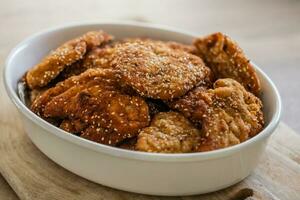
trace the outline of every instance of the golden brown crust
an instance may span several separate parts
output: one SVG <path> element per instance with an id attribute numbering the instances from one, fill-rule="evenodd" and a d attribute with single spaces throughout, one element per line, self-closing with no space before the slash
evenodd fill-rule
<path id="1" fill-rule="evenodd" d="M 70 133 L 77 134 L 78 134 L 87 127 L 87 124 L 83 122 L 79 119 L 72 120 L 68 119 L 64 119 L 60 125 L 60 128 Z"/>
<path id="2" fill-rule="evenodd" d="M 107 80 L 113 80 L 114 74 L 113 72 L 106 70 L 105 71 L 101 69 L 90 69 L 77 76 L 73 76 L 69 78 L 64 81 L 59 83 L 53 87 L 47 90 L 41 95 L 36 97 L 31 106 L 31 110 L 38 115 L 42 117 L 44 117 L 44 111 L 46 104 L 50 101 L 55 97 L 64 92 L 70 88 L 76 85 L 80 85 L 94 79 L 100 79 L 96 77 L 107 77 L 109 72 L 110 76 Z"/>
<path id="3" fill-rule="evenodd" d="M 200 131 L 195 128 L 187 119 L 180 114 L 175 112 L 163 112 L 157 114 L 152 121 L 150 126 L 144 129 L 139 133 L 138 138 L 136 145 L 136 150 L 149 152 L 166 153 L 184 153 L 193 151 L 197 148 L 198 142 L 200 135 Z"/>
<path id="4" fill-rule="evenodd" d="M 91 31 L 78 38 L 69 41 L 65 43 L 52 52 L 47 56 L 38 64 L 28 71 L 26 75 L 26 79 L 28 86 L 32 89 L 42 87 L 46 85 L 57 76 L 62 71 L 68 66 L 83 58 L 83 57 L 87 50 L 100 45 L 105 42 L 109 41 L 112 37 L 102 31 Z"/>
<path id="5" fill-rule="evenodd" d="M 195 46 L 191 45 L 184 44 L 176 42 L 170 41 L 166 42 L 166 44 L 171 48 L 175 50 L 179 50 L 184 51 L 191 54 L 195 54 L 196 50 Z"/>
<path id="6" fill-rule="evenodd" d="M 148 38 L 126 38 L 120 41 L 115 43 L 115 45 L 122 43 L 131 42 L 129 43 L 140 42 L 149 42 L 154 43 L 156 42 L 163 43 L 172 49 L 177 50 L 184 51 L 188 53 L 194 54 L 196 53 L 196 49 L 194 45 L 184 44 L 172 41 L 165 41 L 155 40 Z"/>
<path id="7" fill-rule="evenodd" d="M 227 37 L 219 33 L 195 41 L 194 46 L 186 45 L 174 42 L 157 41 L 149 39 L 131 38 L 113 43 L 107 43 L 112 37 L 102 31 L 93 31 L 64 44 L 47 57 L 38 65 L 26 74 L 27 85 L 31 82 L 29 94 L 32 99 L 31 110 L 49 122 L 68 132 L 93 141 L 126 149 L 150 152 L 167 153 L 180 153 L 206 151 L 227 147 L 240 143 L 254 136 L 263 129 L 264 122 L 261 101 L 246 89 L 258 95 L 260 86 L 254 69 L 236 44 Z M 216 79 L 222 77 L 232 77 L 218 80 L 213 84 Z M 201 58 L 211 67 L 207 68 Z"/>
<path id="8" fill-rule="evenodd" d="M 221 33 L 216 33 L 207 36 L 203 38 L 196 39 L 194 43 L 195 46 L 199 55 L 211 69 L 216 79 L 223 78 L 231 78 L 239 82 L 249 91 L 250 91 L 256 95 L 259 95 L 261 90 L 260 82 L 258 78 L 254 68 L 241 49 L 234 41 L 227 36 Z"/>
<path id="9" fill-rule="evenodd" d="M 186 93 L 190 89 L 200 82 L 203 81 L 208 74 L 209 70 L 200 58 L 180 50 L 176 50 L 172 49 L 162 42 L 157 41 L 157 42 L 145 40 L 146 41 L 138 41 L 121 43 L 115 46 L 115 52 L 113 64 L 115 68 L 119 71 L 121 80 L 125 83 L 129 85 L 139 93 L 140 95 L 156 99 L 162 99 L 166 100 L 178 97 Z"/>
<path id="10" fill-rule="evenodd" d="M 70 105 L 71 109 L 69 109 L 69 115 L 78 118 L 82 119 L 89 124 L 88 129 L 84 130 L 81 136 L 82 137 L 104 144 L 115 145 L 125 139 L 130 138 L 136 136 L 141 129 L 148 126 L 150 118 L 148 113 L 148 109 L 147 105 L 144 100 L 139 97 L 131 97 L 127 95 L 122 95 L 117 93 L 109 92 L 101 93 L 101 96 L 93 97 L 89 97 L 89 99 L 84 101 L 84 105 L 80 104 L 77 106 L 72 106 L 72 102 Z M 73 111 L 72 108 L 76 108 Z"/>
<path id="11" fill-rule="evenodd" d="M 148 107 L 145 101 L 140 97 L 123 94 L 119 87 L 118 83 L 114 75 L 114 71 L 110 69 L 90 69 L 78 76 L 72 77 L 45 92 L 41 97 L 44 108 L 42 114 L 44 118 L 64 119 L 63 123 L 59 126 L 64 130 L 79 134 L 83 137 L 104 144 L 115 145 L 122 140 L 136 136 L 139 130 L 147 126 L 150 120 Z"/>
<path id="12" fill-rule="evenodd" d="M 112 41 L 113 40 L 113 36 L 110 35 L 101 30 L 97 30 L 99 31 L 92 31 L 85 33 L 82 37 L 82 39 L 86 42 L 87 46 L 87 50 L 89 50 L 91 49 L 107 43 Z"/>
<path id="13" fill-rule="evenodd" d="M 199 121 L 202 125 L 202 136 L 198 151 L 205 151 L 212 150 L 234 145 L 244 141 L 255 135 L 262 130 L 264 122 L 262 110 L 262 104 L 260 100 L 251 93 L 246 91 L 243 86 L 233 79 L 219 79 L 214 84 L 214 89 L 206 90 L 202 88 L 196 88 L 181 99 L 175 103 L 177 109 L 182 112 L 185 116 L 190 118 L 194 121 Z"/>
<path id="14" fill-rule="evenodd" d="M 83 60 L 83 67 L 87 69 L 90 68 L 110 68 L 111 66 L 111 62 L 113 58 L 114 48 L 108 47 L 104 47 L 106 48 L 95 48 L 93 49 L 88 53 L 87 54 Z"/>
<path id="15" fill-rule="evenodd" d="M 168 104 L 171 108 L 180 112 L 187 118 L 191 120 L 193 122 L 198 126 L 200 127 L 203 117 L 203 116 L 206 112 L 208 108 L 208 102 L 209 100 L 205 92 L 207 88 L 200 86 L 192 90 L 187 93 L 187 94 L 180 98 L 170 102 Z"/>

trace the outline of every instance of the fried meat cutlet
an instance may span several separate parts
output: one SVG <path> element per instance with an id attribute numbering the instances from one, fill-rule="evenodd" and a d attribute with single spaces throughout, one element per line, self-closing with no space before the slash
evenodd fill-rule
<path id="1" fill-rule="evenodd" d="M 99 93 L 95 91 L 95 88 L 91 88 L 83 91 L 71 99 L 68 105 L 64 106 L 63 110 L 68 114 L 68 118 L 73 119 L 79 119 L 87 124 L 87 128 L 82 131 L 81 137 L 100 143 L 112 145 L 115 145 L 125 139 L 136 136 L 141 129 L 148 126 L 150 119 L 147 105 L 143 99 L 139 97 L 130 96 L 107 90 Z"/>
<path id="2" fill-rule="evenodd" d="M 68 66 L 83 58 L 84 55 L 88 50 L 100 45 L 111 40 L 113 38 L 107 34 L 102 31 L 91 31 L 77 38 L 71 40 L 65 43 L 52 52 L 43 59 L 40 63 L 36 65 L 27 72 L 26 77 L 26 81 L 29 87 L 32 89 L 38 88 L 46 86 L 49 82 L 59 75 L 59 73 L 65 69 Z"/>
<path id="3" fill-rule="evenodd" d="M 166 153 L 183 153 L 190 152 L 194 151 L 198 144 L 200 135 L 200 131 L 193 126 L 184 116 L 178 113 L 174 112 L 161 112 L 156 115 L 153 119 L 150 126 L 145 128 L 139 133 L 136 145 L 136 150 L 149 152 Z"/>
<path id="4" fill-rule="evenodd" d="M 247 58 L 241 48 L 231 39 L 227 36 L 221 33 L 215 33 L 202 38 L 197 39 L 194 41 L 194 45 L 197 49 L 197 53 L 211 69 L 216 79 L 223 78 L 231 78 L 238 81 L 240 83 L 249 91 L 255 94 L 255 95 L 259 95 L 261 90 L 260 82 L 258 77 L 253 66 Z"/>
<path id="5" fill-rule="evenodd" d="M 183 113 L 183 115 L 195 122 L 197 119 L 202 126 L 202 135 L 201 142 L 198 149 L 200 151 L 208 151 L 234 145 L 244 141 L 255 135 L 262 130 L 264 123 L 261 101 L 256 96 L 249 92 L 240 84 L 236 81 L 228 78 L 229 79 L 219 79 L 214 84 L 214 89 L 207 90 L 202 88 L 196 88 L 183 97 L 172 104 L 173 108 Z"/>
<path id="6" fill-rule="evenodd" d="M 114 59 L 112 64 L 119 72 L 121 81 L 135 89 L 141 96 L 157 99 L 161 99 L 166 100 L 178 97 L 184 94 L 200 82 L 205 80 L 208 75 L 210 70 L 205 65 L 202 60 L 198 57 L 180 50 L 175 50 L 171 48 L 163 42 L 146 40 L 144 41 L 136 41 L 117 44 L 115 47 Z"/>
<path id="7" fill-rule="evenodd" d="M 69 78 L 62 82 L 60 82 L 53 87 L 46 90 L 43 94 L 36 97 L 31 106 L 31 110 L 35 113 L 41 117 L 44 117 L 44 114 L 43 114 L 46 104 L 50 101 L 55 97 L 64 92 L 70 88 L 76 85 L 81 85 L 91 80 L 98 79 L 103 79 L 103 81 L 112 82 L 110 81 L 114 80 L 115 73 L 109 70 L 95 69 L 90 69 L 77 76 L 73 76 Z"/>
<path id="8" fill-rule="evenodd" d="M 227 147 L 238 144 L 258 134 L 264 126 L 264 119 L 261 100 L 257 97 L 260 93 L 260 83 L 254 68 L 237 44 L 228 37 L 219 32 L 203 38 L 196 39 L 192 46 L 170 41 L 159 41 L 146 38 L 130 38 L 110 43 L 113 37 L 101 31 L 91 31 L 60 46 L 24 75 L 23 88 L 28 89 L 27 98 L 31 102 L 30 109 L 39 116 L 58 127 L 68 132 L 89 140 L 99 143 L 119 147 L 124 149 L 158 153 L 181 153 L 209 151 Z"/>
<path id="9" fill-rule="evenodd" d="M 147 103 L 140 97 L 136 96 L 130 96 L 122 92 L 116 79 L 114 79 L 114 72 L 109 69 L 90 69 L 80 75 L 72 77 L 60 83 L 56 86 L 43 93 L 41 97 L 44 109 L 42 113 L 44 118 L 51 118 L 63 120 L 60 127 L 65 130 L 80 135 L 85 138 L 104 144 L 115 145 L 124 139 L 136 136 L 139 130 L 147 126 L 150 120 Z"/>

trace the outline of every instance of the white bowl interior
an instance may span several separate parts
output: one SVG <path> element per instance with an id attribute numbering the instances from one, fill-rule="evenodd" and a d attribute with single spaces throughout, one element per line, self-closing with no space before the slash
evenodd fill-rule
<path id="1" fill-rule="evenodd" d="M 176 41 L 183 43 L 190 44 L 194 38 L 193 34 L 163 29 L 159 27 L 125 24 L 119 24 L 109 23 L 107 24 L 86 24 L 78 26 L 70 26 L 54 29 L 44 32 L 39 33 L 27 39 L 21 43 L 12 51 L 7 60 L 4 76 L 7 89 L 10 96 L 18 107 L 23 106 L 22 103 L 17 96 L 17 83 L 27 70 L 36 64 L 51 50 L 56 48 L 60 44 L 68 40 L 88 31 L 101 29 L 113 35 L 118 39 L 129 37 L 147 37 L 155 39 Z M 262 94 L 262 100 L 264 104 L 264 110 L 266 126 L 270 129 L 263 134 L 269 135 L 277 125 L 280 115 L 281 104 L 279 95 L 276 88 L 270 79 L 256 66 L 258 75 L 261 81 L 263 93 Z M 272 122 L 271 126 L 269 126 L 271 121 Z M 25 110 L 24 112 L 29 112 Z"/>

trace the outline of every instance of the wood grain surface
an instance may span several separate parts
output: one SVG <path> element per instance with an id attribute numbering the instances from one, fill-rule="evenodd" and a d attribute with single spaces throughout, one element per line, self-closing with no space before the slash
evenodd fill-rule
<path id="1" fill-rule="evenodd" d="M 92 195 L 91 199 L 132 199 L 144 199 L 144 196 L 134 195 L 123 192 L 119 192 L 111 196 L 110 189 L 93 184 L 67 172 L 51 162 L 36 149 L 24 134 L 16 110 L 9 101 L 4 91 L 2 77 L 2 68 L 9 52 L 15 45 L 26 37 L 43 29 L 72 22 L 84 21 L 129 20 L 150 22 L 168 25 L 197 33 L 202 35 L 216 31 L 222 31 L 232 36 L 242 47 L 252 60 L 260 66 L 274 81 L 278 87 L 283 99 L 283 120 L 290 126 L 300 132 L 300 109 L 299 105 L 300 93 L 299 67 L 300 59 L 300 0 L 266 0 L 262 1 L 256 0 L 251 1 L 231 0 L 222 1 L 218 0 L 201 1 L 197 0 L 126 0 L 88 0 L 84 1 L 62 0 L 56 1 L 46 0 L 42 1 L 36 0 L 10 0 L 8 1 L 0 1 L 0 21 L 1 25 L 0 38 L 0 100 L 1 104 L 0 115 L 0 170 L 13 187 L 21 199 L 79 199 L 84 199 L 92 189 L 97 189 L 98 193 Z M 237 195 L 235 199 L 243 199 L 244 195 L 251 194 L 251 190 L 245 189 L 244 192 L 238 193 L 240 189 L 252 187 L 256 199 L 299 199 L 299 173 L 299 139 L 290 128 L 282 124 L 268 147 L 267 154 L 263 157 L 262 162 L 251 177 L 242 183 L 230 189 L 210 195 L 201 196 L 201 199 L 223 199 L 228 196 Z M 17 198 L 15 194 L 0 175 L 0 200 Z M 183 199 L 198 199 L 199 197 L 186 197 Z M 61 182 L 65 178 L 69 186 Z M 60 187 L 64 189 L 65 194 L 61 194 Z M 161 199 L 158 197 L 146 197 L 150 199 Z M 80 191 L 80 187 L 84 187 L 86 191 Z M 28 166 L 37 171 L 28 170 Z M 17 162 L 15 158 L 23 158 Z M 74 197 L 70 197 L 71 193 L 75 193 Z M 28 176 L 31 181 L 26 183 Z"/>
<path id="2" fill-rule="evenodd" d="M 15 193 L 10 186 L 6 183 L 5 179 L 1 176 L 0 177 L 0 199 L 3 200 L 17 200 L 19 199 Z"/>

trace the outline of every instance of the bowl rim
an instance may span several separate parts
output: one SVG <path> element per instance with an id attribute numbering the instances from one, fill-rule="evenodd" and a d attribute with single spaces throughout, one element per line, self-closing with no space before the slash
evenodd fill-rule
<path id="1" fill-rule="evenodd" d="M 188 153 L 177 153 L 173 154 L 163 153 L 152 153 L 135 151 L 118 148 L 98 143 L 70 134 L 47 122 L 33 113 L 19 98 L 14 90 L 12 85 L 9 84 L 9 69 L 10 64 L 19 50 L 25 45 L 35 39 L 35 38 L 45 34 L 49 34 L 56 31 L 62 31 L 63 29 L 93 25 L 109 25 L 144 28 L 148 28 L 178 33 L 186 35 L 193 38 L 197 37 L 197 34 L 189 32 L 163 25 L 135 22 L 131 22 L 107 21 L 103 22 L 99 21 L 93 22 L 79 22 L 58 26 L 38 32 L 26 38 L 14 47 L 10 52 L 6 59 L 3 74 L 4 85 L 7 93 L 10 99 L 21 113 L 32 122 L 46 131 L 64 140 L 94 151 L 107 154 L 113 156 L 130 159 L 147 161 L 170 162 L 184 162 L 213 159 L 221 157 L 225 157 L 238 152 L 242 149 L 246 148 L 263 139 L 271 135 L 274 131 L 280 121 L 282 105 L 281 99 L 278 91 L 275 85 L 269 77 L 256 65 L 252 63 L 257 71 L 264 77 L 271 87 L 270 89 L 275 93 L 275 109 L 274 114 L 271 118 L 270 123 L 258 134 L 252 138 L 239 144 L 225 148 L 206 152 Z"/>

